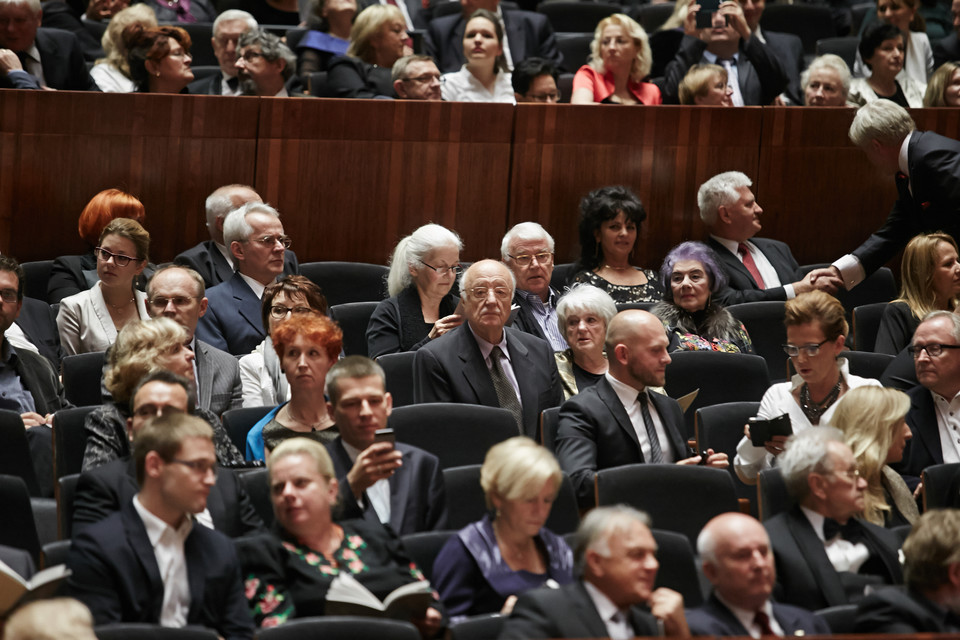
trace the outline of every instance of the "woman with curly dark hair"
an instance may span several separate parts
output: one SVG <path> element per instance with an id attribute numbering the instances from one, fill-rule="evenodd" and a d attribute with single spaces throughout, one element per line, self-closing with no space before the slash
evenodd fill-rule
<path id="1" fill-rule="evenodd" d="M 125 28 L 122 34 L 123 44 L 127 51 L 127 58 L 130 69 L 130 76 L 136 85 L 138 92 L 161 93 L 182 93 L 194 77 L 191 67 L 192 58 L 190 54 L 191 38 L 183 28 L 170 26 L 148 27 L 135 23 Z"/>

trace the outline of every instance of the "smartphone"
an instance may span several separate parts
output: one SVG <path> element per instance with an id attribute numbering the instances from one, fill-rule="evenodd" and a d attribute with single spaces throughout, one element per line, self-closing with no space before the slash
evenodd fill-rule
<path id="1" fill-rule="evenodd" d="M 713 27 L 713 14 L 719 10 L 720 0 L 699 0 L 700 8 L 696 16 L 696 29 L 707 29 Z"/>
<path id="2" fill-rule="evenodd" d="M 384 442 L 388 442 L 392 445 L 395 445 L 396 441 L 394 430 L 391 428 L 383 428 L 385 429 L 380 429 L 375 432 L 374 439 L 374 443 Z"/>

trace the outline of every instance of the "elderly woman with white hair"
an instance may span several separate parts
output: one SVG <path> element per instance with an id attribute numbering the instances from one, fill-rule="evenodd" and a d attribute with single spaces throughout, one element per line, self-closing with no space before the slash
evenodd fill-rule
<path id="1" fill-rule="evenodd" d="M 801 74 L 801 82 L 803 89 L 806 106 L 828 107 L 835 106 L 848 106 L 848 98 L 851 80 L 851 74 L 848 66 L 842 58 L 834 54 L 824 54 L 814 59 L 806 70 Z"/>
<path id="2" fill-rule="evenodd" d="M 544 527 L 562 480 L 561 468 L 550 452 L 529 438 L 518 436 L 495 445 L 487 453 L 481 471 L 481 484 L 485 493 L 487 506 L 493 513 L 462 529 L 446 543 L 436 559 L 433 570 L 434 583 L 452 619 L 487 613 L 509 614 L 518 594 L 545 585 L 554 587 L 573 582 L 573 554 L 564 540 Z"/>
<path id="3" fill-rule="evenodd" d="M 558 325 L 569 346 L 567 350 L 554 353 L 563 388 L 565 400 L 598 382 L 609 369 L 604 349 L 607 326 L 617 312 L 616 306 L 609 294 L 594 286 L 587 284 L 577 284 L 561 298 L 557 306 Z"/>
<path id="4" fill-rule="evenodd" d="M 440 225 L 430 223 L 420 227 L 397 244 L 392 257 L 387 282 L 390 298 L 379 303 L 371 317 L 366 334 L 369 357 L 374 358 L 384 354 L 414 351 L 460 325 L 464 318 L 456 312 L 460 301 L 451 291 L 462 269 L 459 264 L 462 242 L 456 233 Z"/>
<path id="5" fill-rule="evenodd" d="M 642 81 L 650 74 L 652 55 L 647 34 L 639 24 L 627 15 L 618 13 L 601 20 L 595 30 L 588 64 L 581 67 L 574 77 L 571 104 L 630 104 L 657 105 L 662 103 L 660 88 L 652 83 Z"/>

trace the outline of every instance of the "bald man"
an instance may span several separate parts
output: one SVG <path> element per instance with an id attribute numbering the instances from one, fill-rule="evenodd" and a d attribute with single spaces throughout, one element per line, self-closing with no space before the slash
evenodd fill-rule
<path id="1" fill-rule="evenodd" d="M 661 321 L 647 311 L 628 310 L 617 314 L 608 326 L 605 345 L 609 366 L 608 371 L 598 383 L 574 396 L 561 406 L 556 451 L 560 465 L 573 481 L 581 508 L 591 508 L 594 502 L 594 475 L 600 469 L 645 462 L 656 463 L 700 464 L 700 455 L 691 457 L 686 443 L 683 414 L 677 401 L 659 393 L 650 393 L 646 387 L 662 387 L 665 381 L 665 370 L 671 359 L 667 351 L 669 341 Z M 708 450 L 707 464 L 719 468 L 728 467 L 727 455 Z"/>
<path id="2" fill-rule="evenodd" d="M 805 609 L 772 602 L 770 598 L 776 581 L 776 569 L 769 538 L 762 524 L 753 517 L 738 513 L 724 513 L 710 520 L 698 536 L 697 549 L 702 561 L 703 574 L 712 585 L 711 595 L 703 606 L 687 611 L 687 619 L 693 635 L 748 636 L 758 637 L 772 633 L 779 635 L 807 635 L 830 634 L 830 629 L 826 622 Z"/>

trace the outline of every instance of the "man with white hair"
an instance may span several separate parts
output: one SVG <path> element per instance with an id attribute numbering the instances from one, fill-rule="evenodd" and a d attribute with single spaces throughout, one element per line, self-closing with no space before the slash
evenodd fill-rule
<path id="1" fill-rule="evenodd" d="M 831 266 L 813 271 L 814 285 L 830 292 L 834 287 L 829 276 L 840 277 L 846 289 L 852 289 L 902 250 L 911 238 L 919 234 L 942 231 L 960 240 L 960 142 L 932 132 L 919 132 L 908 111 L 888 100 L 878 100 L 862 107 L 857 111 L 848 133 L 852 142 L 863 150 L 872 164 L 885 174 L 895 176 L 899 197 L 883 226 L 871 235 L 859 248 L 835 261 Z"/>
<path id="2" fill-rule="evenodd" d="M 224 221 L 229 213 L 249 202 L 262 202 L 260 195 L 250 186 L 235 184 L 221 186 L 208 196 L 205 202 L 206 224 L 210 239 L 202 242 L 178 255 L 174 260 L 176 264 L 189 267 L 201 275 L 207 288 L 232 279 L 235 269 L 233 255 L 224 241 Z M 284 275 L 294 275 L 299 273 L 299 267 L 296 255 L 291 249 L 285 252 Z"/>
<path id="3" fill-rule="evenodd" d="M 560 294 L 550 286 L 554 263 L 554 241 L 551 235 L 537 222 L 523 222 L 512 227 L 503 237 L 501 245 L 501 259 L 513 272 L 517 284 L 512 306 L 511 325 L 515 328 L 548 341 L 554 351 L 565 351 L 567 347 L 562 331 L 557 324 L 556 304 Z"/>
<path id="4" fill-rule="evenodd" d="M 189 94 L 198 95 L 241 95 L 236 65 L 239 39 L 245 32 L 258 29 L 258 22 L 249 12 L 235 9 L 231 9 L 219 14 L 213 24 L 212 46 L 220 68 L 220 72 L 192 82 L 188 87 Z"/>
<path id="5" fill-rule="evenodd" d="M 501 640 L 552 638 L 601 638 L 623 639 L 644 636 L 688 637 L 689 633 L 683 609 L 683 597 L 678 593 L 664 587 L 653 589 L 659 565 L 656 555 L 657 545 L 651 532 L 649 516 L 628 506 L 619 505 L 593 509 L 584 519 L 576 533 L 574 549 L 576 581 L 558 588 L 544 587 L 528 591 L 520 595 L 500 635 Z"/>
<path id="6" fill-rule="evenodd" d="M 854 455 L 838 430 L 826 425 L 800 432 L 787 441 L 786 449 L 778 460 L 788 492 L 797 504 L 764 522 L 776 558 L 777 587 L 775 594 L 777 601 L 813 610 L 839 605 L 856 603 L 863 598 L 867 589 L 883 584 L 897 584 L 903 581 L 897 554 L 899 543 L 894 533 L 853 516 L 863 511 L 866 482 L 861 476 Z"/>
<path id="7" fill-rule="evenodd" d="M 700 215 L 710 234 L 707 243 L 716 253 L 730 282 L 718 294 L 717 301 L 724 306 L 752 301 L 782 301 L 790 299 L 813 288 L 809 278 L 797 279 L 798 264 L 787 244 L 779 241 L 754 237 L 762 229 L 760 217 L 764 213 L 751 189 L 752 181 L 740 171 L 728 171 L 714 176 L 701 185 L 697 197 Z"/>
<path id="8" fill-rule="evenodd" d="M 266 333 L 262 320 L 260 300 L 267 285 L 273 282 L 283 273 L 285 261 L 284 255 L 292 240 L 285 233 L 277 211 L 271 206 L 258 202 L 250 202 L 228 215 L 223 227 L 224 241 L 230 248 L 237 269 L 231 279 L 207 290 L 208 312 L 200 319 L 196 333 L 197 338 L 217 348 L 237 356 L 248 354 L 265 339 Z"/>
<path id="9" fill-rule="evenodd" d="M 851 78 L 851 73 L 847 64 L 842 58 L 834 54 L 824 54 L 814 59 L 801 76 L 801 81 L 804 93 L 804 105 L 809 106 L 823 107 L 836 106 L 842 107 L 846 106 L 850 88 Z"/>

